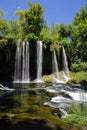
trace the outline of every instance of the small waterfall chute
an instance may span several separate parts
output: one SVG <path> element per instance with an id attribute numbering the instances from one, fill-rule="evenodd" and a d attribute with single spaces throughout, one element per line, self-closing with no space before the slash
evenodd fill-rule
<path id="1" fill-rule="evenodd" d="M 59 70 L 57 58 L 55 50 L 53 52 L 52 61 L 52 65 L 53 77 L 53 82 L 62 83 L 64 82 L 61 80 L 60 79 Z"/>
<path id="2" fill-rule="evenodd" d="M 26 42 L 24 42 L 22 46 L 22 54 L 23 52 L 22 57 L 22 82 L 26 82 L 30 81 L 29 68 L 29 42 L 24 43 Z"/>
<path id="3" fill-rule="evenodd" d="M 43 47 L 42 49 L 43 46 L 42 41 L 37 41 L 37 81 L 35 82 L 43 82 L 42 75 L 42 62 L 43 54 L 42 56 L 43 52 Z"/>
<path id="4" fill-rule="evenodd" d="M 68 66 L 67 58 L 66 53 L 63 45 L 62 50 L 63 59 L 62 57 L 63 61 L 62 60 L 63 68 L 63 76 L 66 80 L 70 79 L 69 71 Z"/>
<path id="5" fill-rule="evenodd" d="M 30 82 L 29 66 L 29 42 L 27 41 L 28 42 L 23 41 L 23 43 L 20 39 L 17 44 L 16 54 L 15 59 L 15 69 L 14 78 L 14 82 Z"/>
<path id="6" fill-rule="evenodd" d="M 21 40 L 18 40 L 16 52 L 15 59 L 15 65 L 14 78 L 14 82 L 20 82 L 21 80 Z"/>

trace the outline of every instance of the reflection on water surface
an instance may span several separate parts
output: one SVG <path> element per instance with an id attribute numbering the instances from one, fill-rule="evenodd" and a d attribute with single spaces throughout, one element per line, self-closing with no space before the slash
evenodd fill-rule
<path id="1" fill-rule="evenodd" d="M 30 84 L 26 83 L 25 84 L 21 83 L 6 83 L 4 85 L 10 88 L 14 88 L 15 90 L 11 92 L 12 91 L 5 92 L 3 93 L 6 93 L 1 96 L 0 97 L 0 116 L 1 122 L 3 118 L 6 124 L 7 121 L 11 126 L 12 129 L 14 126 L 19 124 L 19 122 L 22 122 L 22 124 L 26 124 L 25 122 L 26 118 L 30 122 L 35 121 L 33 122 L 37 124 L 37 122 L 41 121 L 46 123 L 45 126 L 44 126 L 39 129 L 46 129 L 50 130 L 54 129 L 57 130 L 57 127 L 60 127 L 62 130 L 64 126 L 63 127 L 64 123 L 66 128 L 66 123 L 65 123 L 60 119 L 59 118 L 66 115 L 67 114 L 66 111 L 70 106 L 71 102 L 75 99 L 73 95 L 77 93 L 77 97 L 75 97 L 79 99 L 75 101 L 81 102 L 82 101 L 81 96 L 82 92 L 80 90 L 75 87 L 70 86 L 63 84 L 54 84 L 50 83 L 50 84 L 43 83 L 39 83 L 35 84 L 35 83 Z M 87 97 L 86 92 L 83 92 L 85 94 L 85 98 Z M 34 129 L 36 128 L 32 128 L 32 130 Z M 8 129 L 8 124 L 7 127 Z M 48 129 L 49 128 L 51 129 Z"/>

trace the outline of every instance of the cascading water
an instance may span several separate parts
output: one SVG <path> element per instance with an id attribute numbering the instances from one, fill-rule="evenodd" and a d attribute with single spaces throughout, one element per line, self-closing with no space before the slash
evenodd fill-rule
<path id="1" fill-rule="evenodd" d="M 64 47 L 62 47 L 63 60 L 62 64 L 63 62 L 63 75 L 66 80 L 68 80 L 70 78 L 69 73 L 68 64 L 66 55 Z"/>
<path id="2" fill-rule="evenodd" d="M 37 82 L 43 82 L 42 77 L 42 51 L 43 53 L 42 45 L 42 41 L 37 41 Z"/>
<path id="3" fill-rule="evenodd" d="M 58 82 L 60 79 L 59 75 L 59 71 L 57 59 L 56 54 L 54 49 L 53 54 L 52 61 L 52 65 L 53 77 L 53 81 L 54 81 Z"/>
<path id="4" fill-rule="evenodd" d="M 27 43 L 23 42 L 22 51 L 23 51 L 22 54 L 23 52 L 22 63 L 22 82 L 26 82 L 30 81 L 29 70 L 29 44 L 30 43 L 26 42 Z"/>
<path id="5" fill-rule="evenodd" d="M 26 47 L 26 61 L 25 74 L 25 81 L 30 81 L 30 77 L 29 66 L 29 51 L 30 53 L 29 46 L 29 42 L 27 40 Z"/>
<path id="6" fill-rule="evenodd" d="M 25 42 L 23 42 L 22 49 L 22 81 L 26 80 L 25 79 Z"/>
<path id="7" fill-rule="evenodd" d="M 29 54 L 30 56 L 29 51 L 30 51 L 29 44 L 30 43 L 23 41 L 23 42 L 20 40 L 19 39 L 17 46 L 16 54 L 15 59 L 15 67 L 14 78 L 14 82 L 30 82 L 30 78 L 29 65 Z M 64 83 L 63 78 L 66 80 L 70 79 L 68 66 L 67 59 L 64 47 L 62 47 L 62 56 L 63 62 L 62 60 L 63 70 L 63 77 L 61 80 L 61 75 L 58 74 L 60 74 L 59 71 L 57 59 L 55 51 L 53 51 L 52 60 L 52 64 L 53 78 L 53 82 Z M 36 47 L 37 51 L 37 78 L 36 82 L 43 82 L 42 75 L 42 57 L 43 59 L 42 53 L 43 55 L 42 41 L 37 41 L 37 49 Z"/>
<path id="8" fill-rule="evenodd" d="M 15 63 L 15 69 L 14 78 L 14 82 L 29 82 L 30 81 L 29 68 L 29 43 L 27 42 L 21 42 L 19 39 L 17 46 L 16 54 Z"/>
<path id="9" fill-rule="evenodd" d="M 17 44 L 16 54 L 15 59 L 15 67 L 14 78 L 14 82 L 19 82 L 21 79 L 21 40 L 19 40 Z"/>

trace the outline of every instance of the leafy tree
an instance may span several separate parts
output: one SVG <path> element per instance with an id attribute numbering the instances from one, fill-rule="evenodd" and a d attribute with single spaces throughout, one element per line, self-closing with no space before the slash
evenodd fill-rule
<path id="1" fill-rule="evenodd" d="M 41 30 L 40 35 L 40 40 L 44 41 L 46 45 L 47 44 L 50 42 L 51 42 L 51 38 L 50 34 L 51 32 L 51 28 L 47 26 L 46 26 Z"/>
<path id="2" fill-rule="evenodd" d="M 25 18 L 25 10 L 18 10 L 15 12 L 15 16 L 16 14 L 19 18 L 19 20 L 24 20 Z"/>
<path id="3" fill-rule="evenodd" d="M 8 27 L 8 24 L 6 20 L 0 18 L 0 35 L 5 35 L 7 31 Z"/>
<path id="4" fill-rule="evenodd" d="M 0 9 L 0 35 L 5 35 L 7 31 L 8 27 L 8 23 L 3 17 L 6 13 L 6 12 Z"/>
<path id="5" fill-rule="evenodd" d="M 59 24 L 53 24 L 53 25 L 50 30 L 51 30 L 50 35 L 51 38 L 53 43 L 58 43 L 61 39 L 59 33 Z"/>
<path id="6" fill-rule="evenodd" d="M 4 18 L 3 17 L 6 13 L 4 10 L 0 9 L 0 18 Z"/>
<path id="7" fill-rule="evenodd" d="M 86 54 L 87 46 L 87 4 L 85 7 L 81 9 L 80 13 L 78 13 L 78 16 L 76 15 L 73 25 L 74 23 L 77 27 L 78 31 L 76 42 L 77 40 L 77 47 L 79 51 L 80 49 L 79 54 L 79 58 L 83 60 L 81 61 L 87 61 L 87 57 L 86 59 L 87 56 Z"/>
<path id="8" fill-rule="evenodd" d="M 69 33 L 69 29 L 68 25 L 60 24 L 59 29 L 59 33 L 62 38 L 67 37 L 68 37 Z"/>
<path id="9" fill-rule="evenodd" d="M 72 58 L 72 64 L 73 62 L 72 67 L 73 68 L 75 69 L 74 70 L 78 68 L 75 68 L 76 67 L 80 66 L 79 67 L 78 71 L 79 70 L 80 70 L 81 67 L 80 67 L 82 64 L 84 69 L 85 67 L 85 63 L 87 60 L 87 52 L 86 54 L 87 46 L 87 5 L 84 7 L 83 7 L 79 13 L 77 13 L 72 24 L 71 23 L 70 31 L 71 29 L 70 33 L 72 49 L 72 55 L 73 53 Z M 77 62 L 78 61 L 80 62 Z"/>
<path id="10" fill-rule="evenodd" d="M 36 3 L 33 4 L 31 3 L 28 10 L 25 11 L 25 21 L 26 25 L 25 23 L 25 29 L 24 27 L 26 34 L 26 35 L 30 33 L 32 33 L 37 36 L 39 37 L 40 35 L 40 33 L 44 26 L 45 22 L 43 15 L 44 10 L 42 6 L 40 4 Z"/>
<path id="11" fill-rule="evenodd" d="M 19 31 L 18 36 L 20 39 L 24 39 L 26 34 L 25 31 L 26 26 L 25 28 L 26 24 L 25 19 L 25 10 L 17 10 L 15 13 L 15 15 L 17 15 L 19 19 L 17 22 L 18 31 L 18 33 Z"/>
<path id="12" fill-rule="evenodd" d="M 87 20 L 87 3 L 86 6 L 82 8 L 80 12 L 76 14 L 76 15 L 73 22 L 74 25 L 77 25 L 81 23 L 85 23 Z"/>
<path id="13" fill-rule="evenodd" d="M 6 36 L 6 38 L 10 39 L 8 38 L 18 39 L 19 34 L 19 30 L 20 26 L 19 26 L 17 21 L 13 20 L 9 20 L 8 23 L 9 28 L 8 28 Z"/>

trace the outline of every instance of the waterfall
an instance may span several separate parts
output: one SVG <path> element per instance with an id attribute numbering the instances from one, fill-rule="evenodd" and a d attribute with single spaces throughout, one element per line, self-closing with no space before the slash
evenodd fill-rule
<path id="1" fill-rule="evenodd" d="M 26 59 L 25 64 L 26 62 L 25 73 L 25 81 L 30 81 L 30 77 L 29 66 L 29 51 L 30 53 L 29 46 L 29 42 L 27 40 L 26 47 Z"/>
<path id="2" fill-rule="evenodd" d="M 17 46 L 16 54 L 15 63 L 15 69 L 14 78 L 14 82 L 29 82 L 30 81 L 29 68 L 29 43 L 27 42 L 23 42 L 25 41 L 21 42 L 19 39 Z"/>
<path id="3" fill-rule="evenodd" d="M 64 47 L 62 47 L 63 60 L 63 75 L 66 80 L 68 80 L 70 78 L 69 73 L 68 64 L 66 55 Z"/>
<path id="4" fill-rule="evenodd" d="M 22 82 L 29 81 L 30 81 L 29 70 L 29 44 L 30 43 L 26 42 L 27 43 L 23 42 L 22 51 L 23 54 L 21 55 L 23 55 L 22 60 Z"/>
<path id="5" fill-rule="evenodd" d="M 15 68 L 14 77 L 14 81 L 19 82 L 21 79 L 21 40 L 19 40 L 17 44 L 16 54 L 15 59 Z"/>
<path id="6" fill-rule="evenodd" d="M 15 58 L 15 65 L 14 78 L 14 82 L 30 82 L 30 71 L 29 73 L 30 65 L 29 67 L 30 60 L 29 62 L 30 53 L 29 42 L 27 42 L 19 40 L 17 44 L 17 46 Z M 62 47 L 62 57 L 63 73 L 63 78 L 61 78 L 61 74 L 59 72 L 58 63 L 56 54 L 55 50 L 53 51 L 52 60 L 52 65 L 53 77 L 53 81 L 55 82 L 62 83 L 63 81 L 63 79 L 67 81 L 70 77 L 69 75 L 69 71 L 68 66 L 67 59 L 64 47 Z M 43 46 L 42 41 L 37 41 L 37 60 L 36 58 L 37 62 L 37 78 L 36 82 L 43 82 L 42 75 L 42 66 L 43 50 Z"/>
<path id="7" fill-rule="evenodd" d="M 43 82 L 42 77 L 42 50 L 43 52 L 42 47 L 42 41 L 37 41 L 37 82 Z"/>
<path id="8" fill-rule="evenodd" d="M 22 49 L 22 81 L 26 80 L 25 79 L 25 42 L 23 42 Z"/>
<path id="9" fill-rule="evenodd" d="M 52 66 L 53 76 L 53 80 L 57 82 L 58 81 L 60 80 L 59 73 L 59 71 L 57 59 L 56 54 L 54 49 L 52 59 Z"/>

